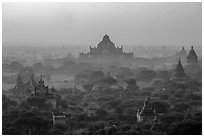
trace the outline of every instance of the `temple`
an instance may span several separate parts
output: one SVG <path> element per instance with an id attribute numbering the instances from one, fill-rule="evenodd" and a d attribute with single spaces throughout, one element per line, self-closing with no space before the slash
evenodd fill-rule
<path id="1" fill-rule="evenodd" d="M 143 105 L 142 109 L 138 109 L 137 112 L 137 122 L 145 122 L 152 123 L 157 115 L 156 111 L 152 109 L 150 102 L 150 97 L 146 97 L 145 101 L 144 102 L 144 107 Z"/>
<path id="2" fill-rule="evenodd" d="M 34 75 L 31 75 L 30 80 L 25 83 L 24 84 L 21 76 L 20 73 L 17 78 L 17 80 L 14 90 L 15 90 L 14 95 L 20 96 L 24 98 L 28 98 L 29 94 L 28 89 L 30 90 L 34 90 L 35 88 L 36 85 L 37 87 L 37 83 L 34 79 Z"/>
<path id="3" fill-rule="evenodd" d="M 176 57 L 177 59 L 180 58 L 183 60 L 181 61 L 185 61 L 187 56 L 187 53 L 184 47 L 182 47 L 181 51 L 180 51 L 176 53 Z"/>
<path id="4" fill-rule="evenodd" d="M 23 83 L 22 80 L 21 76 L 19 75 L 18 74 L 17 82 L 15 88 L 16 92 L 14 93 L 18 94 L 20 91 L 25 93 L 24 94 L 24 95 L 29 96 L 47 96 L 54 95 L 56 91 L 53 87 L 51 88 L 47 88 L 49 87 L 45 85 L 41 75 L 41 77 L 39 81 L 38 82 L 34 80 L 34 75 L 32 75 L 30 79 L 27 83 Z"/>
<path id="5" fill-rule="evenodd" d="M 57 96 L 55 88 L 47 88 L 49 87 L 45 85 L 43 80 L 42 77 L 42 75 L 39 81 L 35 81 L 34 76 L 35 75 L 31 75 L 31 77 L 29 81 L 25 83 L 23 83 L 22 79 L 20 74 L 19 74 L 17 79 L 16 86 L 15 85 L 13 96 L 14 94 L 15 100 L 20 101 L 25 100 L 34 96 L 37 97 L 44 97 L 46 98 L 46 102 L 52 105 L 55 110 L 57 107 Z"/>
<path id="6" fill-rule="evenodd" d="M 175 69 L 174 76 L 175 77 L 185 77 L 186 75 L 184 71 L 183 65 L 182 64 L 180 59 L 179 57 L 178 63 Z"/>
<path id="7" fill-rule="evenodd" d="M 172 78 L 170 79 L 173 80 L 182 80 L 187 78 L 187 75 L 186 75 L 182 64 L 180 59 L 179 57 L 178 63 L 176 67 Z"/>
<path id="8" fill-rule="evenodd" d="M 198 58 L 195 51 L 194 50 L 192 45 L 191 49 L 188 54 L 186 60 L 187 58 L 187 63 L 191 64 L 194 63 L 198 63 Z"/>
<path id="9" fill-rule="evenodd" d="M 123 48 L 122 46 L 120 47 L 116 47 L 115 45 L 110 39 L 108 35 L 105 35 L 102 40 L 98 45 L 97 47 L 90 47 L 90 52 L 86 53 L 79 53 L 79 58 L 84 60 L 87 59 L 93 59 L 101 61 L 104 60 L 109 61 L 121 59 L 131 59 L 133 58 L 133 54 L 134 53 L 130 52 L 129 53 L 123 52 Z"/>

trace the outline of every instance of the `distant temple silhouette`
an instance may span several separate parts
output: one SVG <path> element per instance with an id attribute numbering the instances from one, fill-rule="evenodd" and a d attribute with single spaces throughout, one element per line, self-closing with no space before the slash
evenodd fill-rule
<path id="1" fill-rule="evenodd" d="M 47 88 L 49 87 L 44 85 L 44 80 L 43 82 L 42 75 L 37 83 L 34 78 L 34 74 L 33 76 L 32 74 L 30 80 L 26 83 L 24 84 L 22 81 L 22 79 L 19 73 L 17 80 L 15 88 L 15 90 L 20 92 L 29 97 L 30 96 L 53 96 L 55 94 L 56 90 L 52 87 L 53 88 Z"/>
<path id="2" fill-rule="evenodd" d="M 180 51 L 176 53 L 176 58 L 178 58 L 176 59 L 181 58 L 182 61 L 186 61 L 187 53 L 184 47 L 182 47 L 181 51 Z"/>
<path id="3" fill-rule="evenodd" d="M 42 78 L 42 75 L 39 80 L 40 81 L 36 81 L 34 78 L 34 74 L 32 74 L 29 81 L 25 83 L 24 84 L 21 75 L 19 74 L 17 78 L 16 84 L 14 88 L 13 96 L 10 97 L 18 102 L 19 102 L 23 100 L 27 100 L 28 98 L 37 97 L 42 97 L 46 98 L 46 103 L 50 103 L 54 109 L 58 107 L 57 104 L 57 96 L 56 89 L 54 87 L 50 88 L 44 84 L 44 82 Z"/>
<path id="4" fill-rule="evenodd" d="M 99 61 L 104 60 L 109 61 L 113 60 L 124 59 L 131 59 L 133 58 L 133 54 L 134 53 L 130 52 L 129 53 L 123 52 L 123 47 L 121 46 L 120 48 L 115 46 L 115 45 L 110 39 L 108 35 L 105 35 L 102 40 L 98 45 L 99 46 L 92 48 L 90 45 L 90 52 L 86 53 L 79 53 L 79 58 L 84 60 L 86 59 L 90 59 L 101 60 Z"/>
<path id="5" fill-rule="evenodd" d="M 171 79 L 172 80 L 176 80 L 181 81 L 187 79 L 188 77 L 185 72 L 183 66 L 181 62 L 181 60 L 179 57 L 178 63 L 176 67 L 173 75 Z"/>
<path id="6" fill-rule="evenodd" d="M 184 71 L 183 65 L 182 64 L 180 59 L 179 57 L 178 63 L 175 69 L 174 76 L 177 77 L 185 77 L 186 75 Z"/>
<path id="7" fill-rule="evenodd" d="M 198 57 L 192 45 L 191 48 L 188 54 L 187 53 L 184 47 L 182 47 L 182 49 L 178 52 L 176 52 L 175 56 L 178 60 L 180 57 L 180 59 L 184 64 L 185 66 L 186 62 L 188 64 L 193 64 L 194 65 L 198 63 L 199 61 L 198 62 Z"/>
<path id="8" fill-rule="evenodd" d="M 189 52 L 187 56 L 187 63 L 191 64 L 194 63 L 198 63 L 198 58 L 195 51 L 194 50 L 192 45 L 190 52 L 189 50 Z"/>

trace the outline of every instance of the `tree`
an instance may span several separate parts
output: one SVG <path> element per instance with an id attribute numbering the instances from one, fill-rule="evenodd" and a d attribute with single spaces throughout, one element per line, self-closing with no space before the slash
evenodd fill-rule
<path id="1" fill-rule="evenodd" d="M 177 112 L 171 112 L 169 113 L 164 116 L 160 117 L 160 119 L 162 123 L 165 127 L 167 127 L 173 123 L 174 122 L 178 122 L 183 120 L 185 116 L 183 113 Z"/>
<path id="2" fill-rule="evenodd" d="M 149 87 L 145 87 L 147 88 L 142 88 L 141 91 L 141 95 L 147 96 L 151 96 L 153 89 L 154 88 Z"/>
<path id="3" fill-rule="evenodd" d="M 136 80 L 135 78 L 130 78 L 123 80 L 129 85 L 133 85 L 133 86 L 137 85 Z"/>
<path id="4" fill-rule="evenodd" d="M 58 103 L 58 105 L 62 106 L 62 110 L 63 108 L 64 110 L 68 108 L 68 105 L 67 100 L 59 100 Z"/>
<path id="5" fill-rule="evenodd" d="M 161 100 L 167 100 L 168 99 L 168 95 L 166 94 L 162 94 L 160 97 Z"/>
<path id="6" fill-rule="evenodd" d="M 156 74 L 157 73 L 153 70 L 148 69 L 144 69 L 144 70 L 139 71 L 136 75 L 137 80 L 148 82 L 150 82 L 154 77 L 155 79 Z"/>
<path id="7" fill-rule="evenodd" d="M 6 111 L 9 107 L 13 106 L 17 106 L 17 102 L 14 101 L 9 99 L 6 95 L 3 94 L 2 97 L 2 111 Z"/>
<path id="8" fill-rule="evenodd" d="M 112 77 L 107 77 L 100 80 L 105 84 L 109 85 L 113 85 L 117 83 L 117 80 Z"/>
<path id="9" fill-rule="evenodd" d="M 33 68 L 35 72 L 43 72 L 41 71 L 45 68 L 44 67 L 42 63 L 35 63 L 37 64 L 33 64 L 32 68 Z"/>
<path id="10" fill-rule="evenodd" d="M 34 135 L 32 134 L 39 135 L 48 134 L 48 130 L 50 129 L 52 125 L 51 120 L 47 115 L 43 115 L 39 112 L 36 114 L 33 112 L 22 109 L 17 108 L 17 109 L 9 111 L 6 111 L 2 116 L 2 127 L 3 125 L 2 133 L 5 135 Z"/>
<path id="11" fill-rule="evenodd" d="M 128 85 L 128 89 L 134 90 L 138 90 L 139 88 L 137 85 L 136 79 L 134 78 L 129 78 L 125 80 L 124 80 Z"/>
<path id="12" fill-rule="evenodd" d="M 99 110 L 96 111 L 96 114 L 98 118 L 105 118 L 107 116 L 107 112 L 104 110 L 99 109 Z"/>
<path id="13" fill-rule="evenodd" d="M 171 125 L 168 130 L 168 134 L 173 135 L 202 135 L 202 122 L 200 122 L 192 120 L 183 120 L 185 121 L 178 122 Z"/>
<path id="14" fill-rule="evenodd" d="M 97 70 L 99 71 L 93 71 L 91 74 L 90 78 L 96 79 L 100 79 L 105 77 L 105 73 L 104 75 L 103 71 Z"/>
<path id="15" fill-rule="evenodd" d="M 89 83 L 90 84 L 84 84 L 83 87 L 85 90 L 90 91 L 91 91 L 94 85 Z"/>
<path id="16" fill-rule="evenodd" d="M 64 134 L 63 130 L 59 129 L 52 129 L 50 130 L 49 131 L 49 135 L 63 135 Z"/>
<path id="17" fill-rule="evenodd" d="M 23 70 L 23 65 L 16 61 L 13 61 L 13 63 L 12 61 L 8 67 L 9 70 L 17 72 L 21 70 L 22 68 Z"/>
<path id="18" fill-rule="evenodd" d="M 162 79 L 167 79 L 171 77 L 171 72 L 164 70 L 160 70 L 156 72 L 156 77 Z"/>
<path id="19" fill-rule="evenodd" d="M 120 74 L 119 75 L 124 78 L 130 77 L 134 75 L 132 71 L 131 72 L 130 68 L 125 67 L 121 67 L 119 68 Z"/>
<path id="20" fill-rule="evenodd" d="M 45 97 L 41 97 L 37 96 L 36 98 L 35 96 L 27 99 L 27 103 L 30 103 L 28 104 L 34 107 L 37 107 L 41 109 L 47 109 L 51 108 L 51 105 L 47 104 L 46 102 L 46 98 Z"/>
<path id="21" fill-rule="evenodd" d="M 169 110 L 168 109 L 170 106 L 167 102 L 163 101 L 156 101 L 152 102 L 152 107 L 155 108 L 156 112 L 161 113 L 165 113 Z"/>
<path id="22" fill-rule="evenodd" d="M 178 112 L 186 112 L 189 107 L 189 105 L 185 102 L 178 102 L 180 103 L 176 103 L 174 106 L 174 110 Z"/>

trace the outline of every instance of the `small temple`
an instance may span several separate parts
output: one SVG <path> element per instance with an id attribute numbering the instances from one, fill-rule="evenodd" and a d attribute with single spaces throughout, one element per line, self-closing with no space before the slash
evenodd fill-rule
<path id="1" fill-rule="evenodd" d="M 68 121 L 67 122 L 67 117 L 65 113 L 66 112 L 61 112 L 55 111 L 57 112 L 52 112 L 52 120 L 53 126 L 59 125 L 64 126 L 66 126 Z"/>
<path id="2" fill-rule="evenodd" d="M 56 109 L 57 107 L 57 96 L 56 91 L 54 87 L 50 88 L 44 84 L 44 82 L 41 75 L 39 81 L 35 81 L 34 76 L 35 75 L 31 75 L 31 77 L 29 81 L 25 83 L 23 83 L 21 75 L 19 74 L 17 78 L 16 86 L 15 86 L 13 94 L 14 96 L 12 97 L 16 97 L 15 100 L 19 101 L 27 99 L 33 97 L 33 96 L 38 97 L 45 97 L 47 103 L 52 104 L 53 108 Z"/>
<path id="3" fill-rule="evenodd" d="M 56 91 L 53 87 L 51 88 L 47 88 L 49 87 L 45 85 L 43 80 L 41 75 L 41 77 L 40 77 L 39 81 L 35 81 L 34 76 L 35 75 L 31 75 L 31 77 L 29 81 L 25 83 L 22 82 L 22 79 L 19 73 L 16 84 L 15 89 L 17 92 L 15 93 L 18 93 L 18 91 L 24 91 L 27 96 L 45 96 L 54 95 Z"/>
<path id="4" fill-rule="evenodd" d="M 181 61 L 181 60 L 179 57 L 178 63 L 174 71 L 174 73 L 171 79 L 170 80 L 182 81 L 187 79 L 188 78 L 189 78 L 186 74 L 182 64 Z"/>
<path id="5" fill-rule="evenodd" d="M 187 59 L 187 63 L 191 64 L 196 63 L 198 63 L 198 58 L 196 52 L 195 53 L 194 49 L 192 45 L 191 49 L 188 54 L 186 58 Z"/>
<path id="6" fill-rule="evenodd" d="M 180 51 L 176 53 L 176 57 L 177 59 L 180 58 L 185 61 L 187 56 L 187 53 L 184 47 L 182 47 L 181 51 Z"/>
<path id="7" fill-rule="evenodd" d="M 181 60 L 179 57 L 178 63 L 176 67 L 173 75 L 171 79 L 172 80 L 183 80 L 187 78 L 187 74 L 186 76 L 183 66 L 181 62 Z"/>
<path id="8" fill-rule="evenodd" d="M 110 39 L 108 35 L 105 35 L 102 40 L 98 45 L 97 47 L 91 47 L 90 45 L 90 52 L 86 53 L 79 53 L 79 58 L 84 60 L 85 59 L 96 59 L 100 60 L 102 59 L 106 59 L 106 61 L 121 59 L 131 59 L 133 58 L 133 54 L 132 52 L 126 53 L 127 52 L 123 52 L 123 48 L 122 46 L 120 47 L 116 47 L 115 45 Z"/>
<path id="9" fill-rule="evenodd" d="M 174 73 L 174 77 L 185 77 L 186 75 L 182 64 L 180 59 L 179 57 L 178 63 L 175 69 Z"/>
<path id="10" fill-rule="evenodd" d="M 145 101 L 144 102 L 144 106 L 140 109 L 137 110 L 137 115 L 136 113 L 137 118 L 137 122 L 142 123 L 140 122 L 145 122 L 152 123 L 157 115 L 156 111 L 152 108 L 150 102 L 151 98 L 150 97 L 146 97 Z"/>

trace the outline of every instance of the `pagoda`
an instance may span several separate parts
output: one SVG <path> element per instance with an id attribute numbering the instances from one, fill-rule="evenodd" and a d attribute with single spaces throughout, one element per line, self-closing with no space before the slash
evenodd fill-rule
<path id="1" fill-rule="evenodd" d="M 183 65 L 182 64 L 180 58 L 179 59 L 179 60 L 174 72 L 174 77 L 185 77 L 186 75 L 184 71 Z"/>
<path id="2" fill-rule="evenodd" d="M 184 47 L 182 47 L 181 51 L 180 51 L 176 53 L 176 58 L 178 58 L 176 59 L 181 58 L 184 62 L 187 56 L 187 53 Z"/>
<path id="3" fill-rule="evenodd" d="M 152 123 L 153 122 L 156 115 L 156 111 L 151 107 L 150 101 L 150 97 L 146 97 L 145 101 L 144 102 L 144 107 L 143 105 L 142 109 L 138 109 L 137 112 L 137 122 L 146 122 L 150 123 L 148 122 Z"/>
<path id="4" fill-rule="evenodd" d="M 191 49 L 188 54 L 186 60 L 187 58 L 187 63 L 191 64 L 194 63 L 198 63 L 198 58 L 196 53 L 193 48 L 193 47 L 192 45 Z"/>
<path id="5" fill-rule="evenodd" d="M 179 57 L 178 63 L 176 67 L 172 78 L 170 79 L 173 80 L 182 80 L 187 78 L 187 75 L 186 75 L 182 64 L 180 59 Z"/>

